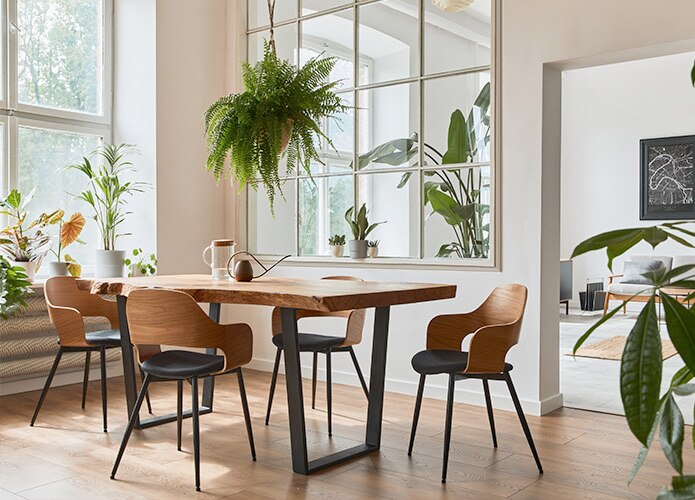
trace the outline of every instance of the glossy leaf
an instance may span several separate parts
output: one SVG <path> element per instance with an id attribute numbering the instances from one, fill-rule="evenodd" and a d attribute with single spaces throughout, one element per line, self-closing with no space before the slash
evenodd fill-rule
<path id="1" fill-rule="evenodd" d="M 674 469 L 680 474 L 682 474 L 683 465 L 682 454 L 682 449 L 684 437 L 684 420 L 681 412 L 672 395 L 669 395 L 664 402 L 659 426 L 660 430 L 660 440 L 661 446 L 665 455 Z"/>
<path id="2" fill-rule="evenodd" d="M 449 124 L 447 150 L 442 159 L 442 164 L 451 164 L 464 163 L 468 161 L 470 149 L 468 142 L 466 122 L 462 112 L 457 109 L 452 113 Z"/>
<path id="3" fill-rule="evenodd" d="M 576 342 L 573 348 L 573 356 L 576 355 L 576 352 L 590 336 L 598 328 L 609 320 L 629 302 L 629 299 L 628 299 L 602 317 L 587 330 Z"/>
<path id="4" fill-rule="evenodd" d="M 428 199 L 433 210 L 444 218 L 448 225 L 456 225 L 461 223 L 465 220 L 456 212 L 455 207 L 460 207 L 460 205 L 450 196 L 438 190 L 431 190 L 428 194 Z"/>
<path id="5" fill-rule="evenodd" d="M 647 443 L 642 445 L 638 454 L 638 456 L 631 470 L 628 480 L 628 485 L 632 482 L 637 473 L 643 464 L 647 456 L 652 442 L 658 426 L 658 423 L 661 419 L 661 413 L 663 409 L 663 403 L 659 408 L 658 412 L 653 425 L 650 431 L 647 439 Z"/>
<path id="6" fill-rule="evenodd" d="M 691 372 L 695 374 L 695 317 L 688 308 L 667 294 L 661 293 L 660 295 L 664 310 L 669 336 L 679 354 Z"/>

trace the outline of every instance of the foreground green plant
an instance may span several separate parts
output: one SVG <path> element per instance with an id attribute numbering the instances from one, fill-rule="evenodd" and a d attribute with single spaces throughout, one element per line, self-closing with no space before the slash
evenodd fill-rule
<path id="1" fill-rule="evenodd" d="M 627 422 L 631 431 L 642 446 L 628 481 L 633 479 L 644 461 L 658 429 L 661 447 L 670 464 L 678 474 L 672 478 L 671 488 L 662 490 L 657 499 L 676 499 L 695 498 L 695 474 L 683 474 L 684 418 L 674 398 L 695 394 L 695 383 L 690 383 L 695 374 L 695 308 L 691 304 L 695 299 L 695 264 L 680 266 L 667 272 L 663 266 L 642 275 L 655 287 L 649 289 L 651 296 L 639 315 L 628 337 L 621 360 L 620 379 L 621 396 Z M 654 248 L 665 241 L 671 240 L 691 249 L 695 248 L 695 233 L 692 229 L 693 223 L 673 222 L 651 227 L 616 230 L 597 235 L 579 244 L 574 250 L 572 258 L 605 248 L 611 272 L 613 260 L 644 240 Z M 663 364 L 661 338 L 657 310 L 658 300 L 663 304 L 667 333 L 685 364 L 673 377 L 665 394 L 660 394 Z M 636 297 L 635 294 L 603 317 L 578 339 L 574 347 L 574 352 L 602 325 Z M 682 288 L 683 294 L 678 300 L 668 293 L 674 288 Z M 695 440 L 687 445 L 695 447 Z"/>
<path id="2" fill-rule="evenodd" d="M 128 270 L 128 277 L 139 276 L 152 276 L 156 273 L 157 267 L 157 260 L 155 254 L 147 254 L 140 248 L 132 249 L 131 256 L 125 259 L 124 263 Z"/>
<path id="3" fill-rule="evenodd" d="M 14 266 L 4 257 L 0 255 L 0 318 L 6 320 L 26 306 L 26 296 L 32 293 L 31 284 L 23 268 Z"/>

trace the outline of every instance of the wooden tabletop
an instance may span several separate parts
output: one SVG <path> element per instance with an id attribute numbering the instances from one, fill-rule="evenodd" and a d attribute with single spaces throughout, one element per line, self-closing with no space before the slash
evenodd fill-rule
<path id="1" fill-rule="evenodd" d="M 417 283 L 323 280 L 308 280 L 265 277 L 245 283 L 233 281 L 222 281 L 214 280 L 208 275 L 167 275 L 161 276 L 130 278 L 119 278 L 92 280 L 82 279 L 78 281 L 79 288 L 88 289 L 95 294 L 118 295 L 127 296 L 131 291 L 144 288 L 162 288 L 182 291 L 192 296 L 197 302 L 210 303 L 230 303 L 274 306 L 330 312 L 422 302 L 454 298 L 456 294 L 456 285 Z"/>

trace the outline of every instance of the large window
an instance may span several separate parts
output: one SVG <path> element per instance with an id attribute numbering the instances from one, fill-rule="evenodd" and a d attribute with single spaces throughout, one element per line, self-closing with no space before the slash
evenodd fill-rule
<path id="1" fill-rule="evenodd" d="M 0 169 L 0 189 L 3 195 L 15 187 L 26 193 L 35 188 L 36 194 L 29 208 L 34 216 L 61 208 L 68 212 L 79 211 L 89 217 L 85 205 L 73 199 L 86 185 L 83 177 L 74 172 L 66 172 L 62 167 L 79 161 L 111 136 L 111 75 L 110 64 L 112 0 L 3 0 L 2 5 L 2 85 L 0 89 L 0 127 L 3 153 Z M 68 252 L 88 269 L 92 263 L 97 241 L 94 225 L 88 223 L 81 237 L 87 244 L 72 246 Z"/>
<path id="2" fill-rule="evenodd" d="M 285 0 L 276 2 L 275 37 L 279 55 L 301 65 L 310 57 L 323 53 L 338 58 L 332 78 L 340 81 L 339 92 L 350 111 L 322 125 L 335 147 L 320 143 L 322 162 L 312 166 L 310 175 L 303 171 L 285 173 L 284 200 L 276 200 L 275 217 L 271 215 L 264 192 L 247 191 L 247 234 L 249 250 L 264 255 L 290 254 L 311 259 L 330 256 L 328 237 L 337 233 L 352 239 L 343 215 L 350 206 L 367 204 L 371 221 L 387 221 L 368 237 L 380 240 L 380 262 L 426 262 L 493 266 L 495 253 L 494 152 L 494 0 L 475 0 L 460 12 L 450 13 L 436 7 L 430 0 Z M 268 38 L 267 0 L 248 0 L 248 61 L 254 64 L 262 55 L 263 38 Z"/>

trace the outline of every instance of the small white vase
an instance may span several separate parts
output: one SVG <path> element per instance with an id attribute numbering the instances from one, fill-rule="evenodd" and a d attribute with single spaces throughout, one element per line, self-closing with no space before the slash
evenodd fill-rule
<path id="1" fill-rule="evenodd" d="M 60 276 L 70 276 L 68 269 L 68 264 L 64 262 L 54 261 L 48 263 L 48 271 L 49 277 Z"/>
<path id="2" fill-rule="evenodd" d="M 376 258 L 378 255 L 378 247 L 368 247 L 368 256 L 371 258 Z"/>
<path id="3" fill-rule="evenodd" d="M 102 278 L 125 277 L 125 267 L 124 263 L 126 252 L 122 250 L 96 250 L 95 267 L 95 278 Z"/>
<path id="4" fill-rule="evenodd" d="M 13 266 L 22 268 L 25 272 L 28 277 L 28 280 L 33 282 L 35 278 L 36 265 L 35 262 L 17 261 L 13 261 L 12 264 Z"/>
<path id="5" fill-rule="evenodd" d="M 344 253 L 344 245 L 331 245 L 330 248 L 331 248 L 331 252 L 334 257 L 343 257 Z"/>

